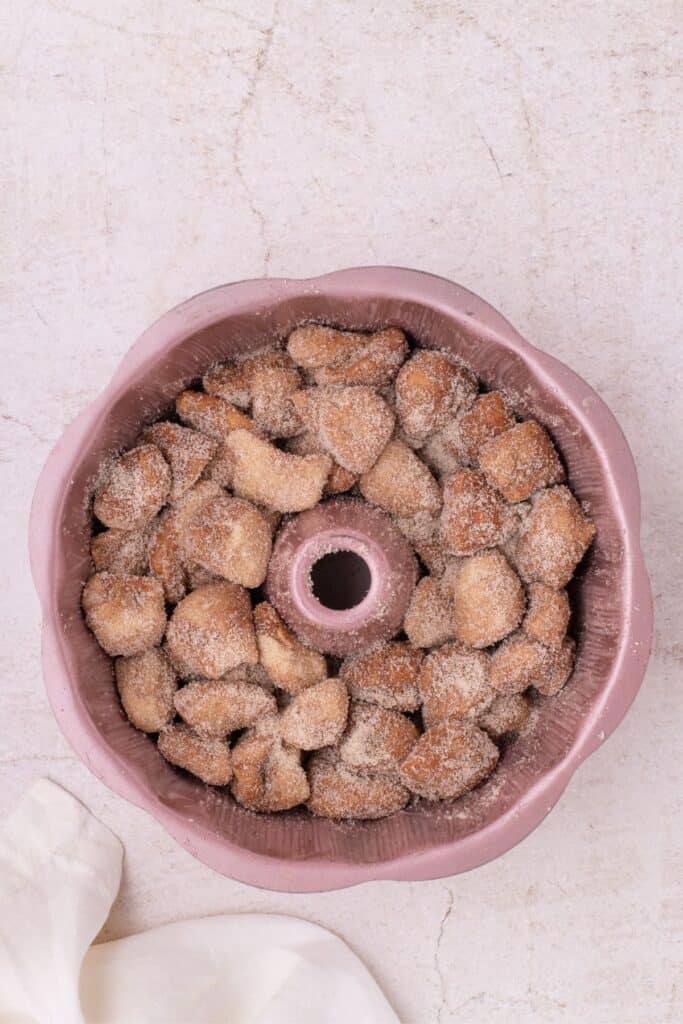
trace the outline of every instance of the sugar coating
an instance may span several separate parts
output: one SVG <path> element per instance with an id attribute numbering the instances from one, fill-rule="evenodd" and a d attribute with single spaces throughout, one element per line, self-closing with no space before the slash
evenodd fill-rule
<path id="1" fill-rule="evenodd" d="M 226 444 L 234 459 L 233 476 L 233 486 L 235 493 L 273 510 L 285 513 L 299 512 L 312 507 L 320 501 L 332 464 L 328 455 L 299 456 L 280 450 L 270 443 L 244 430 L 237 430 L 231 434 Z"/>
<path id="2" fill-rule="evenodd" d="M 523 693 L 530 685 L 536 685 L 543 680 L 549 664 L 550 656 L 549 650 L 520 631 L 508 637 L 494 652 L 491 657 L 490 682 L 496 691 L 506 694 Z"/>
<path id="3" fill-rule="evenodd" d="M 160 515 L 152 526 L 148 552 L 149 571 L 163 582 L 166 599 L 169 603 L 175 604 L 183 598 L 188 589 L 193 589 L 197 584 L 196 579 L 191 582 L 190 578 L 196 566 L 188 566 L 183 545 L 183 537 L 186 526 L 205 504 L 223 496 L 223 490 L 213 481 L 199 481 L 195 486 L 185 493 L 175 506 L 167 509 Z M 211 578 L 206 578 L 201 582 L 209 582 Z"/>
<path id="4" fill-rule="evenodd" d="M 361 342 L 358 349 L 342 360 L 312 369 L 314 379 L 318 385 L 364 385 L 379 388 L 389 385 L 398 371 L 408 351 L 408 346 L 404 333 L 395 327 L 369 335 L 360 335 Z"/>
<path id="5" fill-rule="evenodd" d="M 449 599 L 435 579 L 430 576 L 425 576 L 417 583 L 404 619 L 404 630 L 411 644 L 416 647 L 427 648 L 445 643 L 453 637 L 453 610 Z"/>
<path id="6" fill-rule="evenodd" d="M 304 802 L 309 796 L 309 785 L 306 773 L 301 765 L 301 751 L 285 746 L 280 740 L 265 736 L 259 736 L 249 729 L 237 742 L 232 752 L 234 773 L 231 789 L 233 795 L 240 804 L 252 810 L 271 813 L 290 809 Z"/>
<path id="7" fill-rule="evenodd" d="M 396 710 L 407 711 L 416 711 L 420 704 L 417 678 L 424 654 L 406 642 L 394 641 L 385 643 L 366 653 L 349 658 L 344 661 L 340 670 L 340 678 L 346 683 L 353 698 Z"/>
<path id="8" fill-rule="evenodd" d="M 215 680 L 240 663 L 257 664 L 258 656 L 250 601 L 248 591 L 232 582 L 222 581 L 204 585 L 191 592 L 178 604 L 172 614 L 166 633 L 166 643 L 171 662 L 182 677 L 201 676 Z"/>
<path id="9" fill-rule="evenodd" d="M 254 608 L 254 621 L 261 664 L 276 685 L 290 694 L 296 694 L 308 687 L 327 678 L 327 663 L 322 654 L 307 647 L 287 628 L 272 605 L 266 601 Z"/>
<path id="10" fill-rule="evenodd" d="M 181 541 L 186 559 L 216 575 L 249 588 L 255 588 L 261 585 L 265 579 L 272 546 L 270 525 L 260 511 L 251 503 L 243 499 L 222 495 L 204 504 L 186 523 L 181 536 Z"/>
<path id="11" fill-rule="evenodd" d="M 531 706 L 529 700 L 522 694 L 498 695 L 489 707 L 478 719 L 479 726 L 483 729 L 494 739 L 499 739 L 511 733 L 517 733 L 523 730 L 530 718 L 531 712 Z"/>
<path id="12" fill-rule="evenodd" d="M 183 422 L 219 442 L 224 442 L 234 430 L 253 430 L 253 422 L 249 417 L 229 403 L 215 396 L 187 389 L 176 398 L 176 412 Z"/>
<path id="13" fill-rule="evenodd" d="M 363 386 L 343 387 L 313 387 L 300 392 L 292 398 L 306 428 L 315 435 L 321 447 L 340 465 L 352 473 L 361 474 L 371 469 L 391 437 L 394 427 L 395 417 L 387 403 L 371 388 Z"/>
<path id="14" fill-rule="evenodd" d="M 532 583 L 527 586 L 528 608 L 522 626 L 527 636 L 551 648 L 556 648 L 561 646 L 567 631 L 570 615 L 569 597 L 565 590 L 556 590 L 542 583 Z"/>
<path id="15" fill-rule="evenodd" d="M 147 550 L 149 539 L 149 527 L 137 530 L 109 529 L 93 536 L 89 550 L 96 570 L 135 575 L 145 574 L 147 567 Z"/>
<path id="16" fill-rule="evenodd" d="M 287 346 L 288 354 L 298 365 L 307 370 L 312 370 L 343 365 L 366 349 L 370 336 L 361 332 L 343 331 L 331 327 L 315 324 L 308 324 L 297 328 L 289 335 Z"/>
<path id="17" fill-rule="evenodd" d="M 516 564 L 523 578 L 528 582 L 542 582 L 559 589 L 566 586 L 595 536 L 595 526 L 583 513 L 579 504 L 566 486 L 559 486 L 542 491 L 533 497 L 531 512 L 522 525 L 515 549 Z"/>
<path id="18" fill-rule="evenodd" d="M 174 716 L 174 697 L 177 687 L 177 677 L 165 654 L 156 646 L 140 654 L 127 657 L 118 657 L 115 663 L 115 676 L 117 688 L 122 704 L 128 718 L 137 729 L 150 733 L 158 732 L 170 724 Z"/>
<path id="19" fill-rule="evenodd" d="M 420 734 L 416 726 L 403 713 L 355 700 L 349 711 L 347 728 L 339 744 L 339 755 L 343 763 L 354 769 L 367 772 L 395 775 L 417 741 Z"/>
<path id="20" fill-rule="evenodd" d="M 207 784 L 217 786 L 226 786 L 232 777 L 232 763 L 230 749 L 225 741 L 215 738 L 200 736 L 184 724 L 169 726 L 160 733 L 158 739 L 158 749 L 166 760 L 194 775 Z"/>
<path id="21" fill-rule="evenodd" d="M 144 444 L 130 450 L 113 460 L 107 468 L 94 494 L 93 511 L 97 518 L 106 526 L 123 530 L 133 530 L 147 525 L 161 509 L 169 496 L 172 480 L 170 467 L 156 445 Z"/>
<path id="22" fill-rule="evenodd" d="M 443 491 L 443 508 L 440 521 L 440 536 L 444 546 L 449 553 L 462 556 L 472 554 L 485 548 L 493 547 L 500 541 L 504 516 L 504 502 L 501 496 L 487 481 L 483 473 L 470 469 L 460 469 L 445 480 Z"/>
<path id="23" fill-rule="evenodd" d="M 90 577 L 83 590 L 82 605 L 87 623 L 103 650 L 111 656 L 130 656 L 138 654 L 160 643 L 166 626 L 166 611 L 162 584 L 158 580 L 148 577 L 105 572 L 99 572 Z"/>
<path id="24" fill-rule="evenodd" d="M 576 646 L 574 640 L 570 638 L 566 638 L 559 649 L 551 651 L 545 664 L 545 671 L 534 682 L 535 689 L 543 695 L 550 697 L 556 695 L 566 684 L 574 668 Z"/>
<path id="25" fill-rule="evenodd" d="M 258 684 L 244 680 L 232 680 L 226 677 L 215 681 L 192 681 L 175 693 L 174 708 L 184 721 L 201 735 L 223 737 L 237 730 L 252 726 L 262 717 L 277 710 L 275 697 Z"/>
<path id="26" fill-rule="evenodd" d="M 481 448 L 489 441 L 515 425 L 514 417 L 508 407 L 503 395 L 499 392 L 491 391 L 478 397 L 469 409 L 463 412 L 453 423 L 454 429 L 448 443 L 454 456 L 464 463 L 476 465 Z"/>
<path id="27" fill-rule="evenodd" d="M 310 751 L 335 744 L 342 734 L 346 725 L 349 702 L 348 692 L 344 683 L 338 679 L 327 679 L 313 685 L 295 695 L 281 714 L 281 736 L 286 743 L 303 750 Z"/>
<path id="28" fill-rule="evenodd" d="M 423 733 L 404 762 L 401 769 L 401 779 L 412 792 L 429 800 L 454 800 L 486 779 L 495 768 L 499 755 L 498 749 L 486 733 L 472 722 L 453 719 L 446 719 Z"/>
<path id="29" fill-rule="evenodd" d="M 396 381 L 396 411 L 402 428 L 411 443 L 418 447 L 423 444 L 429 436 L 440 429 L 463 407 L 470 403 L 476 395 L 477 383 L 473 375 L 447 355 L 438 351 L 417 350 L 399 371 Z"/>
<path id="30" fill-rule="evenodd" d="M 144 440 L 156 446 L 161 452 L 171 469 L 172 481 L 169 498 L 172 503 L 177 502 L 197 481 L 219 448 L 218 442 L 205 434 L 172 422 L 159 422 L 146 429 L 143 436 Z"/>
<path id="31" fill-rule="evenodd" d="M 546 430 L 537 421 L 529 420 L 517 424 L 485 443 L 478 453 L 479 465 L 492 484 L 510 501 L 520 501 L 526 499 L 538 488 L 559 482 L 564 479 L 564 470 L 556 450 Z"/>
<path id="32" fill-rule="evenodd" d="M 385 775 L 358 772 L 325 752 L 313 754 L 308 766 L 310 793 L 306 806 L 316 815 L 337 820 L 350 819 L 364 820 L 381 818 L 400 810 L 407 804 L 410 795 L 408 789 L 396 779 Z"/>
<path id="33" fill-rule="evenodd" d="M 382 508 L 394 516 L 409 518 L 422 515 L 435 516 L 440 512 L 442 501 L 441 489 L 427 467 L 408 445 L 399 440 L 392 440 L 386 446 L 371 469 L 360 477 L 359 484 L 360 492 L 366 500 Z"/>
<path id="34" fill-rule="evenodd" d="M 482 651 L 470 651 L 452 643 L 443 646 L 427 655 L 422 664 L 418 679 L 418 684 L 422 701 L 422 715 L 425 728 L 430 728 L 446 718 L 475 718 L 485 711 L 497 695 L 490 682 L 490 656 Z"/>
<path id="35" fill-rule="evenodd" d="M 357 474 L 351 472 L 332 460 L 332 464 L 324 488 L 324 495 L 335 495 L 349 491 L 356 483 L 358 479 Z M 303 431 L 288 441 L 287 450 L 295 454 L 302 456 L 314 454 L 323 454 L 319 441 L 313 434 L 307 431 Z"/>
<path id="36" fill-rule="evenodd" d="M 500 550 L 483 551 L 463 560 L 458 567 L 451 591 L 454 607 L 454 634 L 459 641 L 474 648 L 482 648 L 490 646 L 501 640 L 516 628 L 522 617 L 525 604 L 525 594 L 521 581 Z"/>

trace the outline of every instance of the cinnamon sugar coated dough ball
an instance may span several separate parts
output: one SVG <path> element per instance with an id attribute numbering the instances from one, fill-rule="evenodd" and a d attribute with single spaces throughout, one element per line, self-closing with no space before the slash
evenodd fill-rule
<path id="1" fill-rule="evenodd" d="M 308 766 L 310 796 L 307 802 L 308 809 L 316 815 L 337 820 L 351 819 L 368 820 L 381 818 L 400 810 L 408 803 L 410 793 L 398 780 L 387 776 L 363 774 L 352 769 L 326 752 L 314 754 Z"/>
<path id="2" fill-rule="evenodd" d="M 192 681 L 175 693 L 175 709 L 185 722 L 201 735 L 224 737 L 233 731 L 251 726 L 260 718 L 276 711 L 277 705 L 273 695 L 257 684 L 239 680 L 220 679 L 215 681 Z"/>
<path id="3" fill-rule="evenodd" d="M 390 328 L 370 334 L 351 331 L 342 331 L 327 327 L 311 324 L 296 329 L 289 337 L 288 350 L 295 362 L 312 373 L 317 384 L 364 384 L 375 387 L 382 387 L 390 383 L 406 355 L 408 348 L 404 333 L 399 328 Z"/>
<path id="4" fill-rule="evenodd" d="M 476 399 L 471 408 L 464 412 L 457 421 L 454 443 L 454 452 L 463 462 L 475 464 L 477 461 L 480 450 L 484 444 L 513 426 L 514 418 L 500 392 L 492 391 L 481 395 Z"/>
<path id="5" fill-rule="evenodd" d="M 544 672 L 536 678 L 534 685 L 538 692 L 545 696 L 554 696 L 565 686 L 573 672 L 576 646 L 572 638 L 567 638 L 559 649 L 551 652 L 544 667 Z"/>
<path id="6" fill-rule="evenodd" d="M 246 500 L 223 495 L 208 502 L 189 520 L 182 534 L 182 543 L 186 558 L 211 572 L 248 588 L 260 587 L 265 578 L 271 551 L 271 530 L 269 524 L 256 507 Z"/>
<path id="7" fill-rule="evenodd" d="M 358 476 L 345 469 L 331 459 L 332 464 L 324 488 L 324 495 L 333 495 L 343 493 L 351 489 L 357 482 Z M 287 444 L 287 450 L 294 454 L 302 456 L 317 454 L 323 454 L 322 449 L 316 437 L 308 431 L 304 431 L 290 439 Z"/>
<path id="8" fill-rule="evenodd" d="M 307 430 L 314 434 L 322 448 L 342 467 L 353 473 L 359 474 L 366 473 L 374 464 L 393 434 L 395 417 L 388 405 L 373 389 L 363 386 L 344 387 L 316 387 L 301 391 L 292 398 Z"/>
<path id="9" fill-rule="evenodd" d="M 300 752 L 285 746 L 278 740 L 267 736 L 260 736 L 248 730 L 237 742 L 233 750 L 233 776 L 231 791 L 238 803 L 252 810 L 263 812 L 276 812 L 290 809 L 304 802 L 309 794 L 308 780 L 300 760 Z"/>
<path id="10" fill-rule="evenodd" d="M 429 470 L 408 445 L 397 439 L 388 443 L 371 469 L 360 477 L 359 489 L 366 500 L 384 509 L 392 515 L 402 517 L 411 517 L 422 514 L 434 516 L 440 512 L 442 502 L 441 489 Z"/>
<path id="11" fill-rule="evenodd" d="M 91 576 L 83 589 L 82 604 L 87 623 L 103 650 L 111 656 L 130 656 L 138 654 L 160 643 L 166 626 L 166 615 L 163 588 L 159 581 L 149 577 L 103 572 Z"/>
<path id="12" fill-rule="evenodd" d="M 105 526 L 127 530 L 143 527 L 151 521 L 167 500 L 171 487 L 171 470 L 158 448 L 150 444 L 144 444 L 122 454 L 107 467 L 103 478 L 96 488 L 94 496 L 93 510 L 96 516 Z"/>
<path id="13" fill-rule="evenodd" d="M 353 698 L 396 710 L 413 711 L 418 709 L 420 702 L 417 679 L 424 654 L 406 642 L 394 641 L 382 644 L 370 651 L 345 660 L 340 671 L 340 678 L 346 683 Z"/>
<path id="14" fill-rule="evenodd" d="M 378 773 L 396 773 L 418 739 L 420 734 L 416 726 L 404 714 L 360 701 L 352 703 L 349 713 L 348 726 L 339 745 L 339 753 L 342 761 L 353 769 Z"/>
<path id="15" fill-rule="evenodd" d="M 255 664 L 259 661 L 248 591 L 238 585 L 227 581 L 207 584 L 193 591 L 176 606 L 169 622 L 166 634 L 166 642 L 170 659 L 182 677 L 202 676 L 215 680 L 240 663 Z"/>
<path id="16" fill-rule="evenodd" d="M 281 714 L 281 736 L 286 743 L 303 750 L 313 750 L 332 745 L 340 738 L 346 725 L 349 702 L 348 693 L 345 684 L 337 679 L 327 679 L 312 686 L 295 695 Z"/>
<path id="17" fill-rule="evenodd" d="M 234 430 L 253 430 L 253 423 L 249 417 L 229 403 L 217 397 L 200 392 L 188 390 L 181 393 L 176 400 L 176 412 L 182 421 L 197 430 L 220 442 L 224 442 Z"/>
<path id="18" fill-rule="evenodd" d="M 431 574 L 436 577 L 441 576 L 450 558 L 445 550 L 439 535 L 439 519 L 421 514 L 417 516 L 395 518 L 395 524 L 400 530 L 413 547 L 416 554 Z"/>
<path id="19" fill-rule="evenodd" d="M 170 502 L 176 502 L 195 484 L 208 464 L 217 452 L 219 445 L 215 440 L 199 432 L 172 422 L 161 422 L 148 427 L 144 434 L 144 439 L 158 448 L 170 466 L 172 477 L 172 482 L 169 497 Z"/>
<path id="20" fill-rule="evenodd" d="M 436 580 L 429 576 L 425 576 L 418 583 L 414 591 L 404 619 L 404 630 L 411 644 L 416 647 L 430 647 L 442 644 L 453 637 L 453 610 L 447 595 L 442 590 Z"/>
<path id="21" fill-rule="evenodd" d="M 396 409 L 400 424 L 411 444 L 419 447 L 432 434 L 441 428 L 463 407 L 472 401 L 477 391 L 477 383 L 472 374 L 443 353 L 437 351 L 417 350 L 402 367 L 396 379 Z"/>
<path id="22" fill-rule="evenodd" d="M 285 625 L 274 608 L 267 601 L 256 606 L 254 613 L 254 622 L 261 663 L 272 680 L 276 685 L 291 694 L 296 694 L 308 687 L 327 678 L 327 664 L 323 655 L 301 643 Z"/>
<path id="23" fill-rule="evenodd" d="M 232 777 L 232 766 L 230 749 L 227 743 L 219 739 L 200 736 L 184 725 L 172 725 L 160 732 L 158 740 L 158 748 L 163 757 L 172 764 L 189 772 L 207 784 L 217 786 L 226 786 Z"/>
<path id="24" fill-rule="evenodd" d="M 565 590 L 556 590 L 542 583 L 532 583 L 527 586 L 528 608 L 522 627 L 527 636 L 549 647 L 556 648 L 561 646 L 567 630 L 570 616 L 569 596 Z"/>
<path id="25" fill-rule="evenodd" d="M 527 698 L 520 694 L 498 696 L 478 720 L 479 726 L 483 729 L 494 739 L 499 739 L 508 734 L 522 731 L 530 719 L 531 713 L 531 706 Z"/>
<path id="26" fill-rule="evenodd" d="M 564 470 L 556 450 L 546 430 L 537 421 L 529 420 L 515 425 L 487 442 L 479 451 L 479 465 L 492 484 L 510 501 L 526 500 L 537 488 L 560 482 L 564 478 Z"/>
<path id="27" fill-rule="evenodd" d="M 494 550 L 479 553 L 463 560 L 459 566 L 451 592 L 454 605 L 454 634 L 460 642 L 475 648 L 489 647 L 501 640 L 516 628 L 522 618 L 525 602 L 524 589 L 518 576 L 500 551 Z"/>
<path id="28" fill-rule="evenodd" d="M 292 360 L 285 352 L 275 349 L 265 349 L 248 355 L 243 358 L 213 366 L 203 377 L 203 384 L 205 391 L 243 409 L 248 409 L 253 399 L 255 380 L 269 376 L 270 372 L 282 370 L 291 373 L 291 382 L 294 388 L 299 385 L 300 379 Z"/>
<path id="29" fill-rule="evenodd" d="M 457 644 L 447 644 L 426 656 L 421 668 L 418 681 L 422 704 L 422 716 L 425 727 L 429 728 L 447 718 L 474 718 L 486 710 L 497 694 L 490 685 L 490 660 L 488 655 L 480 651 L 468 651 Z"/>
<path id="30" fill-rule="evenodd" d="M 92 538 L 90 549 L 91 557 L 96 570 L 135 575 L 144 574 L 147 568 L 147 547 L 150 533 L 147 528 L 137 530 L 107 529 Z"/>
<path id="31" fill-rule="evenodd" d="M 595 526 L 583 513 L 579 504 L 567 487 L 559 486 L 541 492 L 533 498 L 531 512 L 522 525 L 515 551 L 516 564 L 524 579 L 529 582 L 541 582 L 558 589 L 566 586 L 595 536 Z"/>
<path id="32" fill-rule="evenodd" d="M 550 660 L 550 652 L 544 646 L 529 638 L 521 631 L 507 638 L 491 656 L 491 670 L 490 677 L 492 686 L 499 692 L 507 694 L 520 693 L 543 678 Z"/>
<path id="33" fill-rule="evenodd" d="M 500 540 L 503 522 L 504 504 L 498 493 L 487 482 L 483 474 L 472 469 L 462 469 L 450 476 L 444 484 L 443 507 L 440 523 L 440 534 L 444 545 L 451 554 L 464 556 L 473 554 L 482 549 L 495 546 Z"/>
<path id="34" fill-rule="evenodd" d="M 499 751 L 487 734 L 472 722 L 447 719 L 428 729 L 419 739 L 402 765 L 401 779 L 412 792 L 429 800 L 453 800 L 477 786 L 492 773 L 498 761 Z"/>
<path id="35" fill-rule="evenodd" d="M 149 544 L 148 555 L 149 568 L 152 575 L 161 581 L 166 599 L 169 603 L 175 604 L 183 598 L 187 590 L 187 580 L 179 534 L 177 511 L 168 508 L 154 524 Z"/>
<path id="36" fill-rule="evenodd" d="M 282 513 L 298 512 L 312 507 L 320 501 L 333 461 L 326 455 L 297 456 L 283 451 L 246 431 L 239 430 L 230 435 L 227 445 L 234 459 L 233 478 L 233 488 L 238 495 Z"/>
<path id="37" fill-rule="evenodd" d="M 174 697 L 177 687 L 177 678 L 167 658 L 159 648 L 155 647 L 140 654 L 129 657 L 119 657 L 115 663 L 115 672 L 116 684 L 123 708 L 128 718 L 135 727 L 144 732 L 159 732 L 172 721 L 174 714 Z"/>

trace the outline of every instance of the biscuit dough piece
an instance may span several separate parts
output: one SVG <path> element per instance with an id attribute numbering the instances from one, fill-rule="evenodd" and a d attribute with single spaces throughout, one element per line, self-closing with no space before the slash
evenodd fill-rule
<path id="1" fill-rule="evenodd" d="M 257 664 L 258 656 L 249 594 L 243 587 L 227 581 L 206 584 L 194 590 L 177 605 L 168 624 L 166 642 L 169 655 L 174 666 L 182 677 L 201 676 L 210 679 L 217 679 L 233 668 L 243 663 Z"/>
<path id="2" fill-rule="evenodd" d="M 111 656 L 133 656 L 160 644 L 166 625 L 166 613 L 162 583 L 154 578 L 115 573 L 101 572 L 90 577 L 83 590 L 82 603 L 87 623 L 103 650 Z"/>

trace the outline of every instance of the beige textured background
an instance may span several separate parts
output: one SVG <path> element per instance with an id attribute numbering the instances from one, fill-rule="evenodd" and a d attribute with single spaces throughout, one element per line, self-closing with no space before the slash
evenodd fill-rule
<path id="1" fill-rule="evenodd" d="M 0 12 L 0 212 L 2 219 L 0 445 L 1 620 L 0 663 L 0 817 L 6 815 L 32 780 L 47 774 L 81 797 L 126 844 L 125 878 L 105 934 L 111 937 L 192 914 L 250 910 L 301 914 L 337 932 L 364 958 L 406 1024 L 445 1022 L 668 1022 L 683 1015 L 680 939 L 683 923 L 680 737 L 682 732 L 681 379 L 683 73 L 680 0 L 504 0 L 494 3 L 381 0 L 363 2 L 199 0 L 6 0 Z M 300 897 L 257 892 L 218 876 L 189 857 L 149 818 L 105 790 L 73 755 L 53 721 L 42 688 L 39 660 L 39 612 L 28 571 L 25 524 L 39 466 L 67 423 L 98 393 L 137 334 L 170 305 L 214 284 L 263 274 L 299 276 L 364 263 L 390 263 L 432 270 L 470 287 L 498 306 L 529 339 L 568 362 L 596 387 L 616 413 L 635 451 L 643 487 L 644 539 L 658 609 L 653 658 L 641 696 L 615 736 L 581 768 L 561 802 L 535 834 L 499 861 L 467 876 L 425 884 L 376 883 L 340 893 Z"/>

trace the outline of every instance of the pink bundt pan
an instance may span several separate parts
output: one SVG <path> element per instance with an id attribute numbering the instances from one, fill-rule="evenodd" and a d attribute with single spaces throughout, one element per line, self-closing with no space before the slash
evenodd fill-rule
<path id="1" fill-rule="evenodd" d="M 44 615 L 43 668 L 50 701 L 65 735 L 91 770 L 117 793 L 151 812 L 189 851 L 216 870 L 249 884 L 282 891 L 328 890 L 372 879 L 427 879 L 469 870 L 503 853 L 531 832 L 556 803 L 576 768 L 619 725 L 642 681 L 650 648 L 652 617 L 649 583 L 639 545 L 639 490 L 633 459 L 616 421 L 599 397 L 570 369 L 527 343 L 492 307 L 458 285 L 428 274 L 396 268 L 358 268 L 310 280 L 255 280 L 219 287 L 192 298 L 161 317 L 129 351 L 105 392 L 68 428 L 50 456 L 36 488 L 30 524 L 31 564 Z M 382 821 L 340 825 L 296 812 L 278 816 L 256 816 L 239 808 L 228 795 L 207 788 L 163 762 L 151 740 L 133 728 L 120 711 L 109 662 L 83 624 L 79 606 L 81 587 L 88 574 L 89 491 L 99 463 L 114 450 L 132 444 L 142 425 L 164 413 L 175 393 L 214 361 L 245 352 L 311 318 L 349 328 L 403 327 L 423 345 L 450 350 L 468 362 L 488 385 L 503 388 L 514 397 L 518 410 L 545 423 L 562 449 L 573 490 L 588 504 L 598 529 L 597 540 L 573 589 L 574 629 L 579 641 L 576 672 L 563 694 L 543 706 L 533 731 L 510 746 L 493 778 L 453 806 L 423 804 Z"/>

